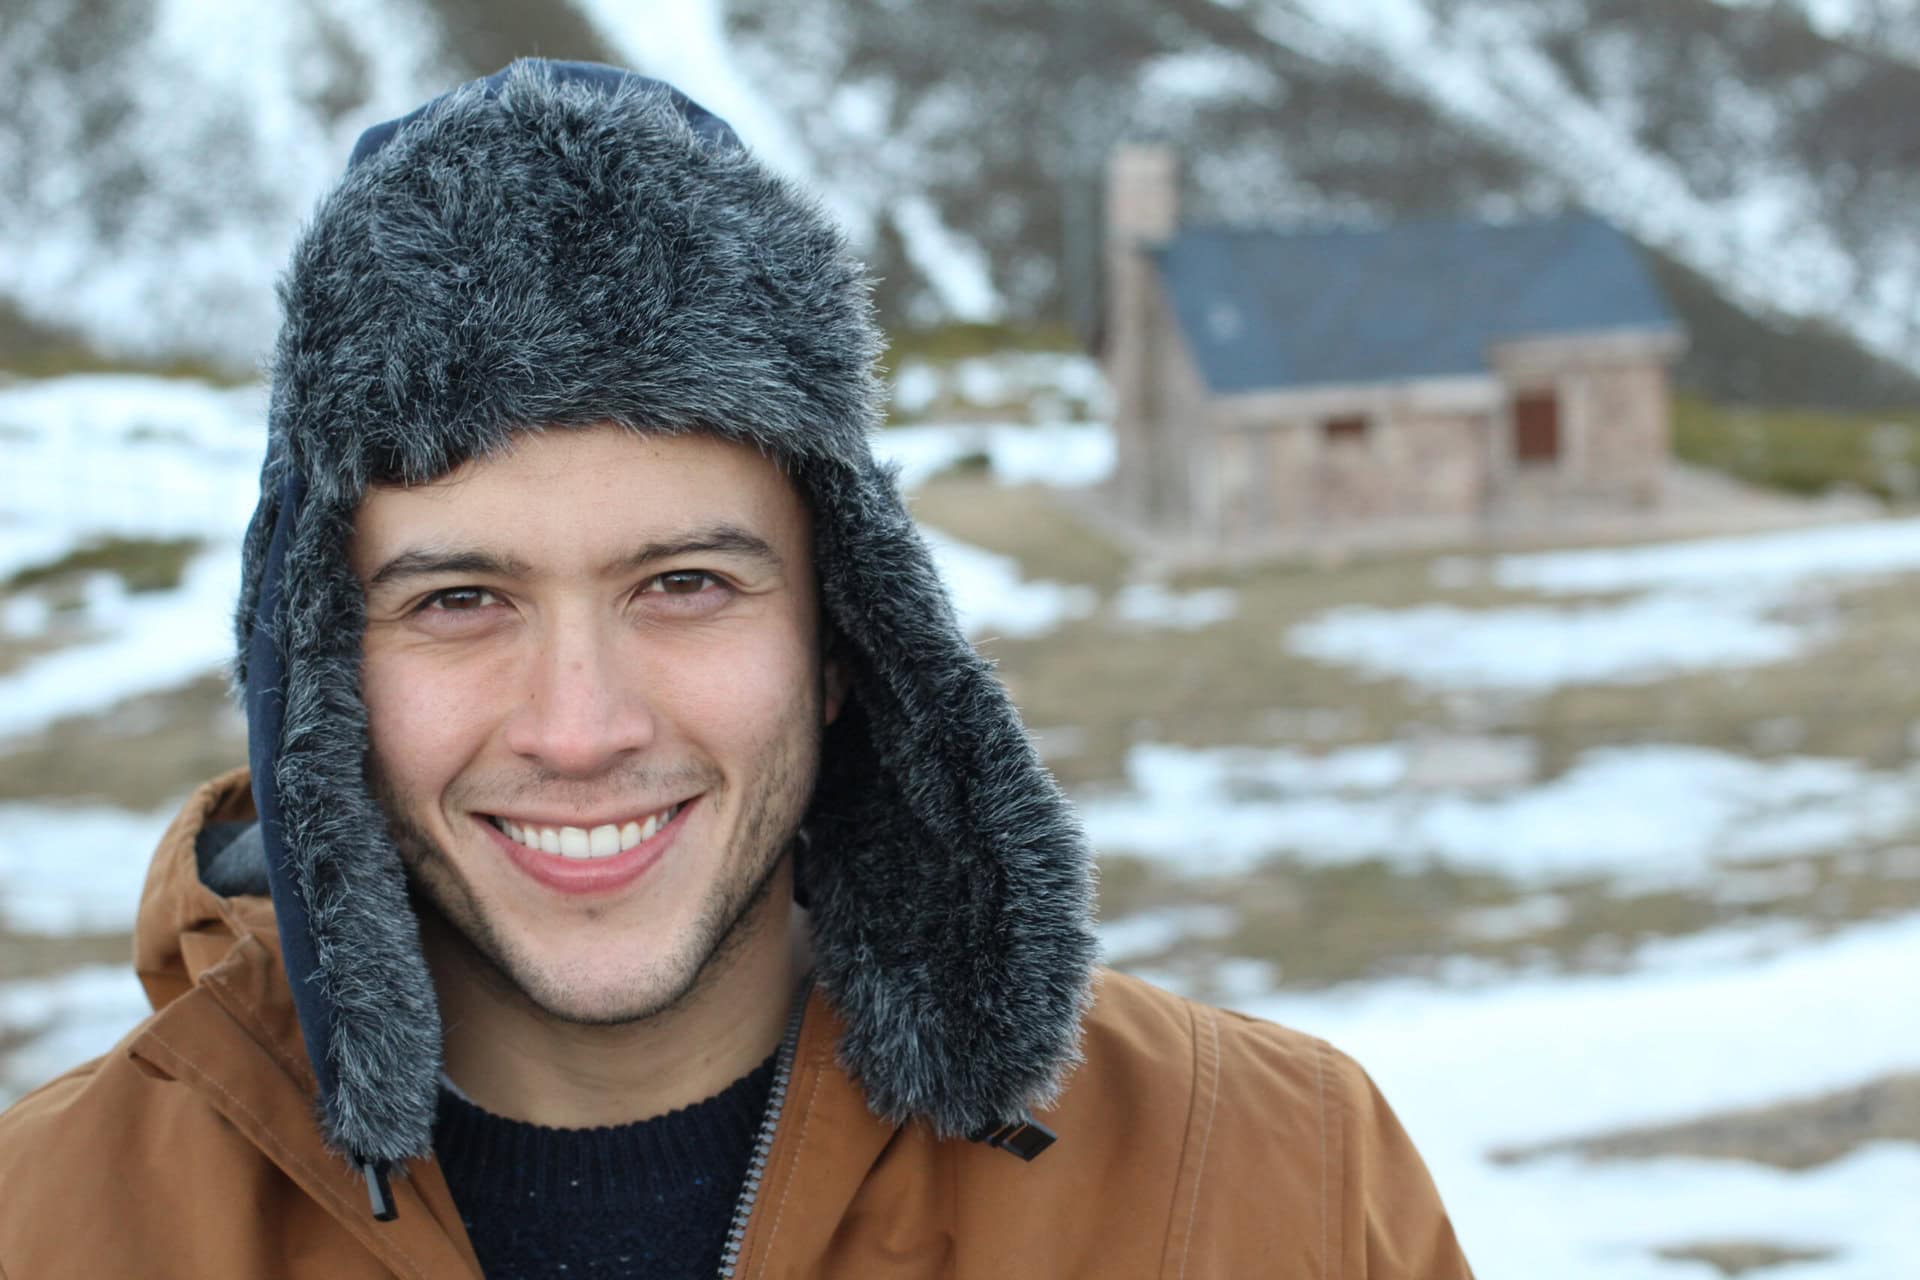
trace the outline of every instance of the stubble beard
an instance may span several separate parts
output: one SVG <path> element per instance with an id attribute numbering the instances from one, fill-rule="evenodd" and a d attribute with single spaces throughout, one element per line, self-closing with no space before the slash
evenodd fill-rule
<path id="1" fill-rule="evenodd" d="M 483 980 L 513 995 L 544 1020 L 567 1025 L 610 1027 L 670 1017 L 725 972 L 733 958 L 758 932 L 786 918 L 764 910 L 781 866 L 788 859 L 813 792 L 823 734 L 817 716 L 780 732 L 748 775 L 753 790 L 744 793 L 739 817 L 693 923 L 670 951 L 629 976 L 621 991 L 609 994 L 585 989 L 541 965 L 527 950 L 509 939 L 447 851 L 412 817 L 408 800 L 391 787 L 385 771 L 370 757 L 369 778 L 408 874 L 409 887 L 424 933 L 456 946 Z M 629 778 L 611 780 L 638 794 L 662 794 L 662 774 L 637 772 Z M 724 806 L 728 788 L 717 782 L 701 794 L 700 806 Z M 522 790 L 552 795 L 554 786 L 533 779 Z M 717 774 L 673 775 L 712 782 Z M 611 787 L 604 781 L 595 785 L 602 795 Z"/>

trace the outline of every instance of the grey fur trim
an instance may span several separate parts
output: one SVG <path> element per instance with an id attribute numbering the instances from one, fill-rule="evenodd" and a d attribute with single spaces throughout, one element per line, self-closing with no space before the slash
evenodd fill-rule
<path id="1" fill-rule="evenodd" d="M 311 918 L 318 972 L 291 977 L 320 984 L 334 1012 L 324 1059 L 338 1080 L 322 1121 L 330 1142 L 358 1156 L 397 1160 L 429 1151 L 441 1029 L 400 865 L 365 779 L 366 713 L 358 694 L 363 601 L 344 559 L 352 511 L 372 483 L 429 480 L 502 447 L 514 431 L 613 420 L 645 432 L 708 431 L 760 447 L 790 471 L 814 507 L 822 602 L 854 666 L 853 702 L 829 734 L 805 867 L 821 988 L 848 1023 L 840 1057 L 882 1117 L 925 1120 L 943 1135 L 968 1135 L 1048 1102 L 1073 1064 L 1093 966 L 1090 857 L 1073 816 L 1034 754 L 1006 695 L 960 632 L 925 546 L 866 441 L 883 408 L 872 367 L 880 346 L 863 273 L 817 205 L 737 148 L 700 139 L 659 92 L 605 92 L 561 81 L 527 63 L 492 97 L 461 90 L 354 167 L 316 212 L 285 277 L 262 505 L 248 540 L 238 635 L 245 654 L 283 476 L 304 477 L 277 636 L 287 669 L 286 719 L 275 772 L 288 851 Z"/>
<path id="2" fill-rule="evenodd" d="M 864 1086 L 874 1112 L 896 1122 L 922 1116 L 943 1136 L 970 1136 L 1052 1101 L 1077 1056 L 1077 1032 L 1096 955 L 1089 853 L 1076 819 L 1036 757 L 1006 692 L 962 635 L 925 544 L 910 521 L 892 477 L 869 465 L 813 481 L 824 604 L 843 642 L 856 650 L 854 698 L 830 732 L 810 830 L 820 854 L 808 860 L 818 976 L 847 1021 L 840 1059 Z"/>
<path id="3" fill-rule="evenodd" d="M 324 1130 L 356 1158 L 397 1162 L 430 1149 L 441 1061 L 441 1036 L 436 993 L 424 958 L 402 864 L 386 833 L 387 823 L 366 782 L 367 714 L 359 692 L 365 597 L 346 560 L 353 508 L 328 507 L 309 498 L 298 520 L 286 570 L 287 679 L 285 717 L 274 780 L 280 799 L 287 853 L 307 909 L 318 968 L 304 979 L 317 985 L 331 1012 L 329 1041 L 323 1049 L 335 1089 L 321 1097 Z"/>

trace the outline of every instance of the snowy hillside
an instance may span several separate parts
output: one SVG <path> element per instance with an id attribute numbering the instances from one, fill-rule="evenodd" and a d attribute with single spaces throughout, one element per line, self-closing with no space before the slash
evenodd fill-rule
<path id="1" fill-rule="evenodd" d="M 1186 147 L 1195 216 L 1236 221 L 1371 219 L 1451 208 L 1500 215 L 1584 202 L 1656 249 L 1699 348 L 1695 377 L 1722 394 L 1792 395 L 1779 379 L 1732 386 L 1713 353 L 1768 341 L 1764 320 L 1817 319 L 1911 370 L 1920 364 L 1920 169 L 1906 122 L 1920 112 L 1920 18 L 1868 0 L 1565 0 L 1110 0 L 1096 22 L 1067 0 L 1020 5 L 901 6 L 880 0 L 706 0 L 648 5 L 586 0 L 531 9 L 506 3 L 184 0 L 23 0 L 9 7 L 0 70 L 16 89 L 0 106 L 0 235 L 23 250 L 0 255 L 0 341 L 72 330 L 87 344 L 126 354 L 200 354 L 241 369 L 257 361 L 274 316 L 270 285 L 291 236 L 363 127 L 524 51 L 621 61 L 673 80 L 723 114 L 778 168 L 817 183 L 883 276 L 881 300 L 893 324 L 946 318 L 1062 321 L 1085 332 L 1097 308 L 1098 173 L 1107 148 L 1122 135 L 1167 136 Z"/>

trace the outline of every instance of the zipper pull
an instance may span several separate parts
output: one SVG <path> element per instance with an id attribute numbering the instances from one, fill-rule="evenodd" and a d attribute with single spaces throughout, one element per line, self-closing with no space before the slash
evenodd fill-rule
<path id="1" fill-rule="evenodd" d="M 373 1217 L 379 1222 L 391 1222 L 397 1218 L 397 1209 L 390 1188 L 387 1162 L 375 1160 L 357 1161 L 366 1183 Z"/>
<path id="2" fill-rule="evenodd" d="M 1029 1163 L 1057 1141 L 1057 1135 L 1047 1127 L 1032 1119 L 1031 1114 L 1023 1113 L 1012 1120 L 990 1128 L 972 1136 L 972 1141 L 985 1143 L 992 1147 L 1010 1152 Z"/>

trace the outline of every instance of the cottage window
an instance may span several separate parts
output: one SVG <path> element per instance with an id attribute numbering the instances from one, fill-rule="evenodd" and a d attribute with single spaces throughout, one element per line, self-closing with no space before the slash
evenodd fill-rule
<path id="1" fill-rule="evenodd" d="M 1515 459 L 1522 463 L 1550 463 L 1558 460 L 1561 452 L 1560 419 L 1557 397 L 1551 391 L 1517 396 L 1513 407 Z"/>
<path id="2" fill-rule="evenodd" d="M 1364 416 L 1350 415 L 1326 419 L 1323 423 L 1323 432 L 1325 440 L 1332 444 L 1346 443 L 1361 444 L 1366 440 L 1368 422 Z"/>

